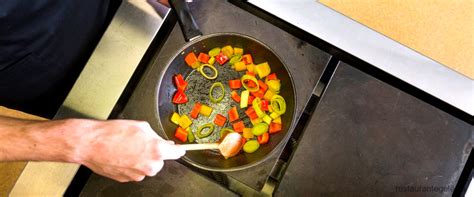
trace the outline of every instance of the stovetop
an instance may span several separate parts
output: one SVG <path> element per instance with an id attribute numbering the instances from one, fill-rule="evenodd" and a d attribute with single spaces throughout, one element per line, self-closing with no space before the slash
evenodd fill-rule
<path id="1" fill-rule="evenodd" d="M 196 1 L 190 4 L 191 10 L 204 35 L 219 32 L 236 32 L 252 36 L 265 43 L 278 54 L 288 67 L 295 80 L 295 89 L 297 97 L 296 118 L 301 113 L 310 97 L 315 86 L 323 70 L 330 58 L 330 55 L 313 46 L 306 43 L 257 17 L 252 15 L 229 3 L 224 1 L 212 0 L 214 1 Z M 157 55 L 153 62 L 146 71 L 143 77 L 123 111 L 118 118 L 136 119 L 148 121 L 154 129 L 158 129 L 156 111 L 156 101 L 155 96 L 160 73 L 173 56 L 185 43 L 179 25 L 176 24 L 168 37 L 166 42 Z M 259 193 L 264 187 L 268 190 L 271 180 L 276 180 L 277 174 L 283 162 L 279 161 L 282 150 L 272 155 L 264 162 L 252 168 L 240 171 L 222 173 L 205 171 L 192 167 L 181 161 L 174 165 L 184 165 L 186 169 L 205 176 L 236 193 Z M 89 185 L 104 185 L 96 182 L 106 181 L 105 178 L 93 175 L 83 193 L 87 193 Z M 166 169 L 156 177 L 169 175 Z M 145 180 L 144 182 L 155 180 L 154 176 Z M 211 184 L 206 182 L 201 184 Z"/>

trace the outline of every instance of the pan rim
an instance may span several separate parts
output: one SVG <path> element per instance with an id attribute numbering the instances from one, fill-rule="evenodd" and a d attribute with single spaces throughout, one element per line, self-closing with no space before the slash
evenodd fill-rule
<path id="1" fill-rule="evenodd" d="M 201 36 L 186 43 L 173 55 L 169 57 L 171 57 L 168 61 L 166 65 L 161 71 L 158 79 L 158 84 L 156 87 L 154 95 L 155 99 L 154 108 L 157 119 L 158 125 L 161 130 L 156 132 L 160 132 L 165 139 L 171 140 L 166 133 L 161 122 L 159 106 L 157 106 L 159 101 L 159 91 L 161 87 L 162 83 L 161 83 L 172 62 L 182 53 L 192 45 L 198 42 L 205 40 L 209 38 L 220 36 L 238 36 L 255 41 L 256 42 L 266 48 L 275 55 L 282 64 L 285 70 L 288 74 L 291 84 L 293 92 L 293 103 L 294 101 L 292 120 L 287 132 L 278 145 L 274 148 L 267 154 L 261 159 L 244 165 L 228 168 L 219 168 L 206 166 L 193 161 L 186 156 L 184 156 L 180 159 L 193 166 L 203 170 L 219 172 L 230 172 L 244 170 L 258 165 L 264 162 L 269 159 L 272 155 L 276 154 L 279 150 L 281 148 L 287 144 L 292 132 L 294 131 L 295 123 L 299 117 L 296 113 L 297 105 L 298 101 L 297 100 L 296 89 L 293 78 L 292 74 L 288 68 L 286 64 L 278 54 L 270 47 L 266 44 L 254 37 L 245 34 L 233 32 L 219 32 Z"/>

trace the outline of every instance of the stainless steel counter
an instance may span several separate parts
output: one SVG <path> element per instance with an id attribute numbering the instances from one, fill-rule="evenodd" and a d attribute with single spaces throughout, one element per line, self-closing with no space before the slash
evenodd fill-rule
<path id="1" fill-rule="evenodd" d="M 405 46 L 380 34 L 365 26 L 327 7 L 315 0 L 299 0 L 295 1 L 283 0 L 249 0 L 250 3 L 299 28 L 355 56 L 392 75 L 428 93 L 473 116 L 474 114 L 474 80 L 456 72 L 433 60 L 416 52 Z"/>

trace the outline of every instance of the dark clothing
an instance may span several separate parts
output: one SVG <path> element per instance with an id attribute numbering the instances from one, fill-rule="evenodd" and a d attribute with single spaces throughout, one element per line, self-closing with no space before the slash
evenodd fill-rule
<path id="1" fill-rule="evenodd" d="M 105 27 L 106 17 L 109 5 L 109 0 L 0 0 L 0 105 L 51 118 L 63 101 L 86 62 L 101 36 Z"/>

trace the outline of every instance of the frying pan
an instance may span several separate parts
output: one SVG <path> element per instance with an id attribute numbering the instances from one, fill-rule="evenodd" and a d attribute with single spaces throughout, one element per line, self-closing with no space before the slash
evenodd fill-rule
<path id="1" fill-rule="evenodd" d="M 227 84 L 229 79 L 238 79 L 244 74 L 235 71 L 227 64 L 222 66 L 214 64 L 219 73 L 217 78 L 213 80 L 205 79 L 202 75 L 185 64 L 184 57 L 191 52 L 206 52 L 215 47 L 222 47 L 226 45 L 243 48 L 245 53 L 250 53 L 254 59 L 254 63 L 269 62 L 272 72 L 276 73 L 281 82 L 282 86 L 280 94 L 286 99 L 287 111 L 282 117 L 282 131 L 276 134 L 271 135 L 269 142 L 261 147 L 254 153 L 241 153 L 234 157 L 226 159 L 215 150 L 188 151 L 182 160 L 199 168 L 212 171 L 232 171 L 245 169 L 256 165 L 264 161 L 289 139 L 289 130 L 293 125 L 295 114 L 296 99 L 293 80 L 285 65 L 272 49 L 253 37 L 237 33 L 217 33 L 203 36 L 190 13 L 189 8 L 184 0 L 171 0 L 170 4 L 177 14 L 179 23 L 186 41 L 189 41 L 174 56 L 160 75 L 160 80 L 156 91 L 158 122 L 162 129 L 157 131 L 162 137 L 173 140 L 178 144 L 183 144 L 173 136 L 177 126 L 170 121 L 171 113 L 189 114 L 196 101 L 214 108 L 210 117 L 200 116 L 194 120 L 191 127 L 194 134 L 199 126 L 213 121 L 217 113 L 227 116 L 229 109 L 239 104 L 230 99 L 230 90 Z M 186 104 L 177 106 L 171 102 L 176 89 L 171 78 L 176 74 L 182 74 L 189 84 L 185 92 L 189 100 Z M 208 95 L 210 87 L 214 82 L 221 82 L 225 87 L 225 95 L 223 100 L 217 104 L 210 102 Z M 220 127 L 216 126 L 212 135 L 202 139 L 196 138 L 196 143 L 218 142 Z M 239 109 L 239 115 L 247 127 L 252 126 L 246 117 L 243 109 Z M 224 127 L 232 128 L 228 120 Z M 220 96 L 216 93 L 216 97 Z"/>

